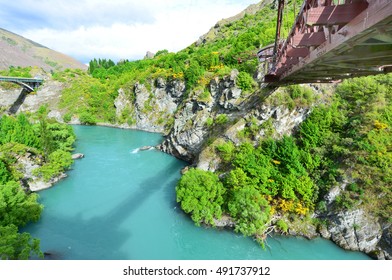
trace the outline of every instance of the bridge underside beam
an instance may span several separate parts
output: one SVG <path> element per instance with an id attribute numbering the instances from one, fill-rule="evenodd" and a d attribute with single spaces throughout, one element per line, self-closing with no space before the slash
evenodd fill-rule
<path id="1" fill-rule="evenodd" d="M 33 92 L 35 87 L 34 85 L 30 86 L 29 84 L 23 82 L 17 81 L 12 81 L 12 82 L 21 86 L 30 93 L 31 92 Z"/>
<path id="2" fill-rule="evenodd" d="M 368 7 L 368 3 L 365 1 L 360 2 L 342 5 L 311 8 L 308 12 L 307 21 L 307 25 L 315 26 L 316 25 L 343 25 L 348 23 L 352 20 L 364 10 Z"/>
<path id="3" fill-rule="evenodd" d="M 315 32 L 311 33 L 308 33 L 295 35 L 293 38 L 293 43 L 291 43 L 295 46 L 304 46 L 308 47 L 313 46 L 318 46 L 322 44 L 322 43 L 326 41 L 325 33 L 323 32 Z"/>
<path id="4" fill-rule="evenodd" d="M 291 47 L 289 46 L 287 53 L 287 56 L 290 57 L 306 57 L 310 53 L 308 48 L 300 48 L 302 47 L 297 48 Z"/>
<path id="5" fill-rule="evenodd" d="M 329 82 L 345 78 L 359 76 L 384 73 L 389 71 L 392 64 L 392 1 L 388 0 L 369 0 L 369 7 L 336 32 L 327 36 L 326 40 L 317 47 L 309 48 L 309 53 L 304 57 L 298 54 L 290 55 L 290 48 L 288 48 L 288 54 L 279 61 L 275 70 L 271 73 L 265 76 L 265 82 L 274 84 L 288 84 L 310 82 Z M 298 62 L 290 60 L 293 56 L 298 60 Z"/>

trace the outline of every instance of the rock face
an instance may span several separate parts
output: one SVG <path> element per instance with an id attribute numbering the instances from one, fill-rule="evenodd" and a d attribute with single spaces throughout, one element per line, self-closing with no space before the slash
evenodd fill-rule
<path id="1" fill-rule="evenodd" d="M 373 253 L 376 258 L 383 260 L 392 260 L 392 228 L 390 223 L 383 225 L 383 230 L 381 239 L 377 246 L 375 251 Z"/>
<path id="2" fill-rule="evenodd" d="M 292 134 L 300 123 L 307 117 L 311 110 L 311 106 L 288 109 L 287 106 L 267 102 L 276 94 L 275 89 L 265 90 L 261 89 L 251 94 L 243 92 L 235 83 L 239 72 L 235 70 L 223 78 L 213 78 L 208 85 L 208 91 L 198 90 L 191 91 L 186 95 L 185 81 L 159 78 L 145 84 L 137 83 L 131 88 L 120 89 L 114 103 L 117 119 L 125 119 L 122 123 L 113 125 L 118 127 L 138 129 L 154 132 L 167 133 L 164 141 L 158 148 L 181 159 L 185 160 L 201 169 L 214 171 L 219 167 L 220 161 L 209 148 L 216 141 L 232 141 L 236 146 L 243 141 L 239 132 L 252 129 L 251 141 L 255 144 L 263 137 L 270 136 L 277 138 Z M 341 186 L 334 187 L 325 197 L 330 211 L 321 217 L 328 221 L 328 225 L 318 230 L 323 237 L 330 239 L 343 248 L 350 250 L 358 250 L 369 254 L 378 259 L 392 259 L 392 235 L 391 224 L 379 222 L 363 209 L 353 209 L 349 211 L 337 211 L 331 208 L 336 198 L 349 182 L 343 182 Z M 26 96 L 24 101 L 18 108 L 18 112 L 37 111 L 42 104 L 49 104 L 50 116 L 62 122 L 62 113 L 58 108 L 62 86 L 59 82 L 46 81 L 38 94 Z M 48 188 L 64 176 L 62 175 L 47 183 L 34 176 L 32 170 L 40 166 L 33 155 L 26 155 L 18 159 L 21 173 L 25 174 L 23 180 L 32 191 Z M 3 92 L 0 88 L 0 106 L 7 110 L 13 105 L 20 95 L 20 89 Z M 315 236 L 316 228 L 305 228 L 296 231 L 291 229 L 289 234 Z M 220 227 L 233 227 L 234 223 L 228 216 L 215 223 Z M 71 123 L 78 124 L 80 120 L 73 116 Z M 167 127 L 172 128 L 168 132 Z M 151 148 L 145 147 L 139 150 Z"/>
<path id="3" fill-rule="evenodd" d="M 72 157 L 73 160 L 77 159 L 81 159 L 84 158 L 84 154 L 80 153 L 75 153 L 77 154 L 73 154 Z"/>
<path id="4" fill-rule="evenodd" d="M 49 110 L 51 110 L 49 117 L 54 118 L 59 122 L 63 122 L 62 115 L 59 109 L 59 105 L 61 94 L 62 89 L 65 88 L 63 84 L 57 81 L 52 80 L 48 77 L 44 77 L 45 81 L 36 93 L 27 94 L 20 88 L 12 90 L 6 90 L 0 89 L 0 106 L 3 110 L 7 111 L 11 111 L 12 114 L 23 112 L 36 112 L 43 105 L 48 105 Z"/>
<path id="5" fill-rule="evenodd" d="M 239 71 L 233 70 L 230 76 L 220 79 L 216 78 L 211 80 L 208 93 L 195 91 L 192 96 L 183 103 L 174 117 L 174 124 L 172 129 L 165 140 L 160 147 L 163 151 L 190 162 L 194 162 L 201 151 L 204 144 L 211 132 L 211 128 L 207 123 L 208 119 L 211 120 L 219 115 L 225 115 L 229 119 L 234 117 L 233 112 L 240 112 L 240 104 L 242 100 L 242 91 L 237 87 L 235 83 Z"/>
<path id="6" fill-rule="evenodd" d="M 382 234 L 382 227 L 374 219 L 368 215 L 361 209 L 357 209 L 353 210 L 335 213 L 328 218 L 329 222 L 328 229 L 331 235 L 332 240 L 341 247 L 348 250 L 361 251 L 369 253 L 375 250 L 377 245 L 381 238 Z"/>
<path id="7" fill-rule="evenodd" d="M 34 175 L 33 170 L 34 170 L 40 167 L 40 163 L 43 159 L 38 156 L 34 155 L 30 153 L 26 153 L 26 154 L 17 158 L 17 170 L 25 176 L 22 179 L 23 185 L 27 188 L 34 192 L 49 188 L 62 179 L 66 177 L 65 172 L 56 177 L 48 181 L 45 181 L 38 177 Z"/>
<path id="8" fill-rule="evenodd" d="M 168 120 L 177 108 L 185 92 L 185 83 L 182 81 L 175 80 L 168 82 L 159 77 L 158 79 L 147 85 L 152 89 L 148 89 L 145 84 L 137 83 L 134 86 L 130 94 L 126 94 L 124 89 L 120 89 L 118 97 L 115 100 L 114 104 L 116 108 L 116 116 L 120 119 L 125 113 L 126 117 L 131 117 L 131 122 L 122 124 L 121 127 L 137 129 L 146 131 L 163 133 Z"/>
<path id="9" fill-rule="evenodd" d="M 347 185 L 354 181 L 349 176 L 340 184 L 330 189 L 324 198 L 327 204 L 327 209 L 326 214 L 319 214 L 319 217 L 327 221 L 327 227 L 323 227 L 319 231 L 322 237 L 333 240 L 338 245 L 346 250 L 361 251 L 368 254 L 374 258 L 381 259 L 392 259 L 392 246 L 391 223 L 383 222 L 372 216 L 372 214 L 359 207 L 348 210 L 337 210 L 335 207 L 336 198 L 344 191 Z"/>
<path id="10" fill-rule="evenodd" d="M 249 126 L 254 125 L 260 128 L 254 138 L 255 143 L 266 134 L 268 129 L 272 129 L 274 137 L 279 138 L 285 135 L 290 135 L 293 131 L 306 117 L 310 112 L 310 108 L 295 108 L 290 110 L 283 106 L 267 105 L 260 101 L 263 95 L 270 95 L 275 89 L 261 93 L 254 93 L 250 95 L 244 92 L 236 85 L 236 81 L 239 71 L 233 70 L 230 75 L 222 79 L 216 78 L 210 81 L 209 88 L 210 96 L 201 98 L 202 94 L 195 92 L 193 96 L 184 102 L 174 117 L 174 126 L 162 144 L 160 148 L 164 151 L 184 160 L 194 163 L 201 169 L 215 171 L 216 164 L 212 163 L 215 159 L 210 158 L 203 156 L 203 150 L 210 137 L 214 138 L 219 137 L 237 144 L 241 142 L 239 132 Z M 262 128 L 263 123 L 270 122 L 271 127 Z M 227 119 L 223 122 L 219 120 L 223 115 Z"/>
<path id="11" fill-rule="evenodd" d="M 222 215 L 221 219 L 214 219 L 215 226 L 221 228 L 234 228 L 235 226 L 235 222 L 230 216 L 226 215 Z"/>

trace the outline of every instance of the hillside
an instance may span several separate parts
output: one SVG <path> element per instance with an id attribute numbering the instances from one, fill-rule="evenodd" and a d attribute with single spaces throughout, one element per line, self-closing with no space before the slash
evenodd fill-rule
<path id="1" fill-rule="evenodd" d="M 87 67 L 80 62 L 68 56 L 50 49 L 28 39 L 1 28 L 0 29 L 0 70 L 8 69 L 10 66 L 21 67 L 35 66 L 42 68 L 46 71 L 55 70 L 63 70 L 67 68 L 71 68 L 86 69 Z"/>

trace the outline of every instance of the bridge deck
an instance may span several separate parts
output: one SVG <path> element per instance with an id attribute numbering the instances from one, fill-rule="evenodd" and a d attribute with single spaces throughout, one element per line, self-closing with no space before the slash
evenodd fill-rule
<path id="1" fill-rule="evenodd" d="M 32 92 L 36 89 L 42 84 L 44 80 L 42 79 L 33 78 L 17 77 L 6 77 L 0 76 L 0 82 L 10 82 L 15 83 L 22 86 L 27 92 Z"/>
<path id="2" fill-rule="evenodd" d="M 0 82 L 17 82 L 15 81 L 26 83 L 43 83 L 43 79 L 32 78 L 18 77 L 10 77 L 0 76 Z"/>
<path id="3" fill-rule="evenodd" d="M 345 78 L 390 72 L 392 67 L 392 0 L 351 0 L 350 5 L 343 5 L 338 9 L 327 11 L 319 6 L 316 10 L 308 9 L 306 19 L 301 25 L 307 25 L 305 29 L 309 29 L 309 21 L 312 21 L 312 28 L 314 32 L 303 33 L 297 31 L 304 27 L 294 26 L 292 34 L 280 48 L 280 54 L 275 64 L 271 66 L 269 73 L 265 77 L 265 82 L 273 84 L 288 84 L 312 82 L 329 82 Z M 334 11 L 339 11 L 335 17 L 337 22 L 330 22 Z M 350 9 L 348 13 L 344 12 L 343 6 Z M 356 5 L 357 13 L 353 13 L 353 5 Z M 348 21 L 348 24 L 341 25 L 341 21 Z M 323 27 L 315 29 L 314 25 L 320 25 Z M 324 14 L 330 12 L 330 17 Z M 328 26 L 323 26 L 327 22 Z"/>

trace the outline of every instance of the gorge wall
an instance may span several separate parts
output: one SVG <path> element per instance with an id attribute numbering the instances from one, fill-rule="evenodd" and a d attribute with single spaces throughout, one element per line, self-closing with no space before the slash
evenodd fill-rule
<path id="1" fill-rule="evenodd" d="M 144 83 L 137 83 L 131 88 L 118 90 L 118 95 L 113 104 L 118 118 L 131 116 L 132 122 L 110 124 L 117 127 L 128 128 L 163 133 L 166 139 L 158 147 L 163 151 L 184 160 L 201 169 L 215 171 L 221 165 L 214 149 L 216 143 L 230 141 L 237 145 L 245 141 L 243 134 L 247 134 L 247 141 L 252 141 L 255 146 L 262 137 L 280 138 L 284 135 L 289 135 L 295 132 L 297 127 L 309 114 L 315 104 L 325 102 L 332 86 L 327 87 L 316 85 L 302 85 L 313 92 L 314 98 L 311 103 L 291 107 L 286 104 L 284 89 L 255 86 L 255 90 L 246 92 L 237 85 L 238 71 L 233 70 L 230 75 L 222 78 L 213 78 L 208 85 L 208 91 L 200 90 L 187 91 L 184 80 L 167 80 L 160 78 Z M 349 211 L 334 211 L 332 206 L 341 186 L 336 186 L 327 196 L 329 208 L 327 212 L 317 213 L 313 216 L 325 219 L 327 225 L 314 230 L 314 234 L 330 239 L 345 249 L 362 251 L 377 259 L 392 259 L 391 225 L 387 223 L 380 223 L 369 213 L 360 207 Z M 37 111 L 41 105 L 48 104 L 51 111 L 50 116 L 62 122 L 65 112 L 58 107 L 64 85 L 48 78 L 43 87 L 35 94 L 26 97 L 18 112 Z M 5 112 L 19 96 L 19 90 L 1 90 L 0 104 Z M 291 234 L 309 235 L 292 231 Z M 78 123 L 78 119 L 73 118 L 73 123 Z"/>

